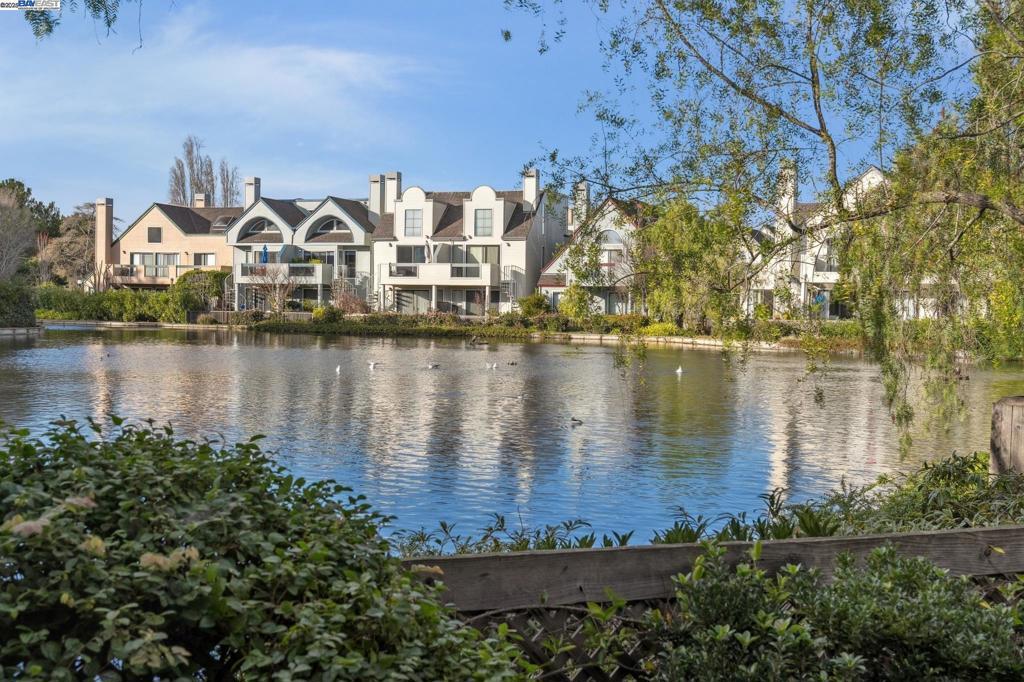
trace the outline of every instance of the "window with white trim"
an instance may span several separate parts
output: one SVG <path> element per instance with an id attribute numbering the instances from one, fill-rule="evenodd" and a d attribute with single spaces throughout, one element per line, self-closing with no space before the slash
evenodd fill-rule
<path id="1" fill-rule="evenodd" d="M 405 236 L 410 237 L 417 237 L 423 235 L 423 209 L 406 209 L 404 216 L 405 220 L 404 231 Z"/>
<path id="2" fill-rule="evenodd" d="M 492 236 L 493 232 L 493 209 L 475 209 L 474 214 L 474 234 L 477 236 Z"/>

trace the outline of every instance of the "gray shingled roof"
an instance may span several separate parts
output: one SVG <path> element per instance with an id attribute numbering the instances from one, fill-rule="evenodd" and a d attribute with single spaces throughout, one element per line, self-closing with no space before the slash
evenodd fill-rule
<path id="1" fill-rule="evenodd" d="M 337 204 L 357 222 L 364 231 L 369 232 L 374 232 L 375 227 L 371 221 L 369 215 L 368 208 L 360 201 L 329 196 L 328 198 Z"/>
<path id="2" fill-rule="evenodd" d="M 226 207 L 194 208 L 172 204 L 156 203 L 155 205 L 180 229 L 187 234 L 210 234 L 212 224 L 219 218 L 223 216 L 231 217 L 232 221 L 240 216 L 244 210 L 240 207 Z"/>
<path id="3" fill-rule="evenodd" d="M 289 227 L 293 228 L 306 218 L 307 213 L 300 208 L 293 200 L 287 200 L 273 199 L 264 197 L 260 200 L 265 202 L 275 213 L 288 223 Z"/>
<path id="4" fill-rule="evenodd" d="M 427 198 L 444 204 L 444 210 L 431 239 L 440 240 L 465 240 L 465 224 L 463 212 L 463 202 L 471 197 L 472 192 L 466 191 L 451 192 L 425 192 Z M 501 238 L 509 240 L 525 240 L 528 236 L 533 223 L 534 212 L 525 211 L 523 205 L 523 192 L 519 190 L 496 191 L 497 197 L 515 203 L 512 215 Z M 394 239 L 394 214 L 387 213 L 382 216 L 372 238 L 376 241 Z M 543 201 L 543 192 L 537 201 Z"/>

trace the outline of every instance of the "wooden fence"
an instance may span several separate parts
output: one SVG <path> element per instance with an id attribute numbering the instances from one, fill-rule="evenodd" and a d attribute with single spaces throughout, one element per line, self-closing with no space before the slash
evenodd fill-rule
<path id="1" fill-rule="evenodd" d="M 593 664 L 595 652 L 587 651 L 583 637 L 588 612 L 580 607 L 588 602 L 607 602 L 608 591 L 629 603 L 631 615 L 669 603 L 674 595 L 673 576 L 688 572 L 704 550 L 698 543 L 590 549 L 538 551 L 414 558 L 404 562 L 427 580 L 441 580 L 446 598 L 470 624 L 485 630 L 502 622 L 520 635 L 520 646 L 528 658 L 545 669 L 544 680 L 625 680 L 633 677 L 643 644 L 622 656 L 618 664 Z M 846 553 L 859 560 L 881 545 L 890 544 L 901 554 L 925 558 L 956 575 L 984 576 L 1024 573 L 1024 525 L 877 535 L 792 539 L 763 542 L 759 566 L 770 573 L 792 563 L 819 570 L 828 577 L 839 554 Z M 997 401 L 993 409 L 991 452 L 991 468 L 994 473 L 1024 472 L 1024 396 Z M 752 542 L 725 542 L 726 560 L 733 564 L 748 560 Z M 570 646 L 545 646 L 553 640 Z"/>

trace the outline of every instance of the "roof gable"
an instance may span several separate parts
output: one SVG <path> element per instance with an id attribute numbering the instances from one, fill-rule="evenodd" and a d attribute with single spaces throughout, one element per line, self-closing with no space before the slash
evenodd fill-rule
<path id="1" fill-rule="evenodd" d="M 169 222 L 185 235 L 214 236 L 224 234 L 211 229 L 213 224 L 220 216 L 226 216 L 235 219 L 243 212 L 240 207 L 207 208 L 203 209 L 164 203 L 154 202 L 136 220 L 117 236 L 114 241 L 120 240 L 137 225 L 142 222 L 155 210 L 159 212 Z"/>

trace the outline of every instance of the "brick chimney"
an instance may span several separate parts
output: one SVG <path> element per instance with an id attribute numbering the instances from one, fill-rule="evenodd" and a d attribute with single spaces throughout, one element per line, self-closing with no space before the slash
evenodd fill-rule
<path id="1" fill-rule="evenodd" d="M 401 197 L 402 191 L 402 177 L 401 172 L 395 171 L 385 173 L 384 213 L 394 213 L 397 200 Z"/>
<path id="2" fill-rule="evenodd" d="M 247 209 L 260 200 L 261 196 L 261 181 L 259 177 L 246 177 L 244 187 L 244 208 Z"/>
<path id="3" fill-rule="evenodd" d="M 204 193 L 194 193 L 193 206 L 195 208 L 207 208 L 207 195 Z"/>
<path id="4" fill-rule="evenodd" d="M 382 174 L 371 174 L 369 177 L 369 189 L 368 210 L 371 222 L 378 225 L 385 203 L 385 176 Z"/>
<path id="5" fill-rule="evenodd" d="M 540 175 L 538 169 L 530 168 L 523 172 L 523 195 L 524 209 L 532 211 L 536 209 L 540 190 Z"/>
<path id="6" fill-rule="evenodd" d="M 116 263 L 118 254 L 112 247 L 113 237 L 113 198 L 97 198 L 95 206 L 95 219 L 96 223 L 95 236 L 95 263 L 97 272 L 101 272 L 111 265 Z M 103 278 L 98 276 L 96 280 L 98 289 L 103 287 Z"/>

